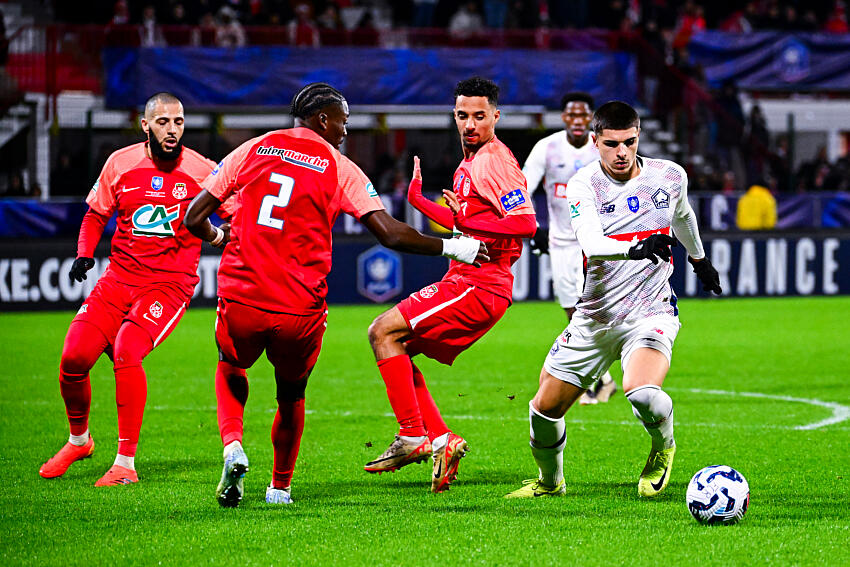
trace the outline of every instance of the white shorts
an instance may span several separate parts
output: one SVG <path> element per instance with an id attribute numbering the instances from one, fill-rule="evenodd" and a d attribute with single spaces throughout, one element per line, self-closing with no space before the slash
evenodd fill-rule
<path id="1" fill-rule="evenodd" d="M 550 257 L 554 293 L 562 308 L 574 308 L 581 296 L 584 283 L 583 262 L 583 254 L 580 245 L 576 241 L 566 245 L 559 244 L 555 245 L 550 243 L 549 253 Z"/>
<path id="2" fill-rule="evenodd" d="M 646 318 L 638 321 L 621 323 L 609 326 L 598 323 L 577 312 L 567 328 L 556 340 L 544 362 L 544 369 L 552 376 L 581 388 L 586 389 L 618 359 L 622 359 L 622 367 L 626 367 L 631 353 L 638 348 L 647 347 L 660 351 L 670 362 L 672 358 L 672 348 L 677 334 L 681 325 L 677 317 L 663 315 Z"/>

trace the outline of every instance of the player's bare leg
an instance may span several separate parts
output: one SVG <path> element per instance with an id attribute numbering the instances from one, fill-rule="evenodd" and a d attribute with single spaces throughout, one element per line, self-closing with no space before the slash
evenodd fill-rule
<path id="1" fill-rule="evenodd" d="M 378 368 L 385 383 L 389 401 L 400 427 L 399 433 L 385 452 L 365 465 L 364 469 L 368 472 L 377 473 L 396 470 L 411 463 L 422 462 L 430 457 L 432 450 L 419 406 L 415 389 L 412 363 L 404 347 L 404 342 L 409 336 L 409 329 L 405 320 L 398 308 L 394 307 L 377 317 L 369 327 L 369 340 L 376 358 Z"/>
<path id="2" fill-rule="evenodd" d="M 508 498 L 519 498 L 563 495 L 566 491 L 563 470 L 563 453 L 566 443 L 566 434 L 564 416 L 567 411 L 583 393 L 583 389 L 554 377 L 546 370 L 542 368 L 539 381 L 539 388 L 534 398 L 529 404 L 530 440 L 531 451 L 539 470 L 538 478 L 523 482 L 523 487 L 507 495 Z"/>
<path id="3" fill-rule="evenodd" d="M 634 414 L 643 424 L 652 439 L 652 448 L 639 480 L 638 491 L 642 497 L 654 497 L 661 493 L 667 486 L 676 449 L 673 433 L 673 400 L 660 388 L 669 369 L 669 362 L 664 354 L 652 348 L 638 348 L 629 356 L 624 373 L 623 384 L 626 396 L 632 405 Z"/>

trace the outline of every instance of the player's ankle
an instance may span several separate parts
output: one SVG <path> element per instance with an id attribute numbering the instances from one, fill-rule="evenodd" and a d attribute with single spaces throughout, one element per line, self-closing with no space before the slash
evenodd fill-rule
<path id="1" fill-rule="evenodd" d="M 83 446 L 87 444 L 91 435 L 88 428 L 83 433 L 79 435 L 74 435 L 72 432 L 69 436 L 69 443 L 76 446 Z"/>
<path id="2" fill-rule="evenodd" d="M 229 443 L 224 447 L 223 454 L 224 459 L 227 459 L 228 457 L 233 451 L 242 449 L 241 441 L 236 440 Z"/>
<path id="3" fill-rule="evenodd" d="M 120 453 L 116 455 L 114 465 L 120 466 L 131 470 L 135 470 L 134 461 L 134 456 L 121 455 Z"/>

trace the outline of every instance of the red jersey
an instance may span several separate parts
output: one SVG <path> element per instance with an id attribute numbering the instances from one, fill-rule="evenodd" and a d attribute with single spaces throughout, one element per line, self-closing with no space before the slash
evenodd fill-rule
<path id="1" fill-rule="evenodd" d="M 137 286 L 158 282 L 170 282 L 186 287 L 189 293 L 198 281 L 197 271 L 202 242 L 183 226 L 183 218 L 190 202 L 200 191 L 200 183 L 216 165 L 193 150 L 184 147 L 179 158 L 165 170 L 162 162 L 155 162 L 147 155 L 144 141 L 119 150 L 110 155 L 86 200 L 93 211 L 107 218 L 117 211 L 117 228 L 112 240 L 110 263 L 106 273 L 112 273 L 122 283 Z"/>
<path id="2" fill-rule="evenodd" d="M 517 161 L 510 150 L 494 136 L 492 140 L 483 145 L 471 158 L 464 159 L 458 167 L 453 178 L 453 188 L 462 208 L 458 215 L 470 220 L 492 221 L 511 215 L 535 214 L 526 186 L 525 178 Z M 511 300 L 513 283 L 512 265 L 521 255 L 523 247 L 522 239 L 517 237 L 491 238 L 475 235 L 474 237 L 486 243 L 490 260 L 479 268 L 453 260 L 444 279 L 462 276 L 473 282 L 475 286 Z"/>
<path id="3" fill-rule="evenodd" d="M 225 158 L 201 185 L 221 202 L 235 193 L 236 201 L 229 242 L 223 252 L 218 274 L 218 296 L 269 311 L 302 314 L 324 310 L 327 291 L 326 277 L 331 268 L 332 227 L 341 210 L 359 219 L 367 213 L 385 208 L 367 176 L 352 162 L 311 129 L 300 127 L 273 131 L 244 143 Z"/>

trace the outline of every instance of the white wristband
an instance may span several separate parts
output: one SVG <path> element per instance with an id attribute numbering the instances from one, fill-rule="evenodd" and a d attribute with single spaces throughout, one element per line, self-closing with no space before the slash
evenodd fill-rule
<path id="1" fill-rule="evenodd" d="M 443 247 L 442 256 L 450 258 L 468 264 L 472 264 L 476 259 L 480 246 L 480 242 L 476 239 L 464 236 L 443 240 Z"/>
<path id="2" fill-rule="evenodd" d="M 208 242 L 213 246 L 218 246 L 224 240 L 225 234 L 222 229 L 218 227 L 213 225 L 214 230 L 216 231 L 216 235 L 213 240 Z"/>

